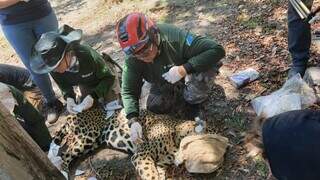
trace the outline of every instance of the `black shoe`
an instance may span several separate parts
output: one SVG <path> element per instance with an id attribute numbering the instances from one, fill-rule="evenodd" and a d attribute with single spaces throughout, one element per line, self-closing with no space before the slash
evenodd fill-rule
<path id="1" fill-rule="evenodd" d="M 48 103 L 47 104 L 47 117 L 46 121 L 50 124 L 51 124 L 55 123 L 58 119 L 63 110 L 63 104 L 58 100 L 56 100 L 56 101 Z"/>
<path id="2" fill-rule="evenodd" d="M 288 79 L 289 79 L 295 75 L 299 73 L 301 76 L 302 79 L 304 75 L 306 70 L 306 67 L 302 66 L 300 67 L 293 67 L 289 70 L 288 75 Z"/>

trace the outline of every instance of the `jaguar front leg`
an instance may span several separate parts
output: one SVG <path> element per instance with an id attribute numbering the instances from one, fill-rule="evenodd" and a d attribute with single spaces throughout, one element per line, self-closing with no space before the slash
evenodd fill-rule
<path id="1" fill-rule="evenodd" d="M 160 175 L 154 161 L 151 156 L 146 153 L 142 152 L 141 152 L 134 154 L 131 159 L 132 162 L 141 179 L 144 180 L 160 180 Z"/>
<path id="2" fill-rule="evenodd" d="M 166 178 L 166 167 L 165 166 L 161 166 L 157 165 L 156 167 L 158 172 L 159 178 L 159 180 L 165 180 Z"/>
<path id="3" fill-rule="evenodd" d="M 87 138 L 83 140 L 80 139 L 76 141 L 75 141 L 69 145 L 68 146 L 66 150 L 67 151 L 62 152 L 62 156 L 61 156 L 63 161 L 62 165 L 62 169 L 65 171 L 69 172 L 70 164 L 70 163 L 78 157 L 89 152 L 94 150 L 96 148 L 95 143 L 92 139 Z"/>
<path id="4" fill-rule="evenodd" d="M 60 145 L 63 139 L 68 133 L 69 127 L 70 126 L 67 122 L 66 125 L 65 123 L 57 133 L 56 131 L 56 134 L 53 139 L 53 142 L 58 145 Z"/>

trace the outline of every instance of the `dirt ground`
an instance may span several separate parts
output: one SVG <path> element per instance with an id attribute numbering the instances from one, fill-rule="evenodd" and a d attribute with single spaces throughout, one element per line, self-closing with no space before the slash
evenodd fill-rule
<path id="1" fill-rule="evenodd" d="M 224 165 L 217 172 L 207 175 L 189 174 L 185 171 L 173 170 L 171 178 L 176 179 L 247 179 L 267 179 L 269 171 L 265 163 L 259 158 L 254 159 L 246 157 L 246 152 L 243 146 L 243 138 L 255 116 L 249 101 L 255 97 L 268 94 L 280 87 L 286 79 L 287 72 L 289 68 L 290 60 L 287 48 L 287 23 L 286 19 L 287 1 L 283 0 L 150 0 L 125 0 L 118 2 L 107 0 L 52 0 L 52 4 L 58 17 L 60 25 L 67 24 L 83 30 L 85 35 L 83 39 L 100 52 L 106 52 L 121 64 L 124 57 L 115 38 L 114 27 L 116 21 L 127 13 L 134 11 L 144 12 L 158 22 L 172 23 L 182 28 L 204 35 L 212 37 L 225 47 L 227 53 L 219 74 L 211 86 L 210 99 L 206 106 L 207 121 L 216 128 L 216 132 L 229 138 L 231 145 L 226 155 Z M 81 168 L 86 170 L 86 174 L 76 179 L 85 179 L 92 174 L 101 179 L 136 179 L 133 168 L 126 155 L 112 150 L 101 150 L 101 151 L 87 159 L 81 164 Z M 251 67 L 260 72 L 261 78 L 240 89 L 235 89 L 228 80 L 228 76 L 236 72 Z M 0 36 L 0 62 L 5 63 L 21 65 L 18 58 L 2 36 Z M 318 54 L 314 46 L 312 51 L 311 66 L 319 62 Z M 62 122 L 50 128 L 51 132 L 55 131 Z"/>

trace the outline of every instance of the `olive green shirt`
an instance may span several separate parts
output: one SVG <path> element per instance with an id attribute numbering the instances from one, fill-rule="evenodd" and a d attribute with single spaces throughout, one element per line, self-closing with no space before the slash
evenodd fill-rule
<path id="1" fill-rule="evenodd" d="M 200 72 L 204 72 L 214 67 L 216 63 L 222 59 L 225 55 L 224 48 L 208 37 L 198 36 L 169 24 L 158 24 L 157 27 L 159 28 L 160 36 L 159 53 L 152 63 L 146 63 L 132 56 L 126 56 L 122 77 L 122 100 L 124 105 L 125 113 L 127 114 L 127 118 L 138 116 L 139 112 L 139 99 L 143 83 L 143 79 L 151 83 L 156 83 L 160 85 L 163 83 L 167 83 L 161 75 L 168 71 L 173 66 L 183 65 L 185 68 L 188 74 Z"/>
<path id="2" fill-rule="evenodd" d="M 75 55 L 79 63 L 79 72 L 71 72 L 67 71 L 63 73 L 51 72 L 52 77 L 56 82 L 63 94 L 65 99 L 68 97 L 75 98 L 75 94 L 73 90 L 73 86 L 77 86 L 80 85 L 88 89 L 92 90 L 93 94 L 90 94 L 95 98 L 101 98 L 106 97 L 114 82 L 115 76 L 106 65 L 102 56 L 88 45 L 82 44 L 74 48 Z"/>

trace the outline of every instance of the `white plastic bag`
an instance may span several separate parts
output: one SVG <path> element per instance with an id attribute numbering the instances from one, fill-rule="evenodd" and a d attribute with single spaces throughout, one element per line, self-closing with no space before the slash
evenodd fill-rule
<path id="1" fill-rule="evenodd" d="M 305 81 L 301 77 L 299 73 L 285 82 L 283 87 L 269 95 L 265 96 L 258 97 L 252 100 L 251 103 L 255 111 L 258 116 L 262 115 L 267 118 L 285 112 L 293 110 L 297 110 L 305 108 L 315 103 L 317 99 L 313 90 L 313 89 L 308 86 Z"/>
<path id="2" fill-rule="evenodd" d="M 58 168 L 63 175 L 64 175 L 67 180 L 68 180 L 68 173 L 65 171 L 61 170 L 62 168 L 61 169 L 61 165 L 63 162 L 61 156 L 58 156 L 58 151 L 59 153 L 60 146 L 56 144 L 52 141 L 50 145 L 50 148 L 47 156 L 49 160 L 53 163 L 53 165 Z M 75 173 L 76 177 L 77 176 L 84 174 L 84 171 L 80 170 L 77 169 Z"/>
<path id="3" fill-rule="evenodd" d="M 47 157 L 48 155 L 49 160 L 59 169 L 61 169 L 62 160 L 60 156 L 58 156 L 58 151 L 59 153 L 60 146 L 56 144 L 52 141 L 50 145 L 50 147 Z"/>
<path id="4" fill-rule="evenodd" d="M 251 82 L 259 78 L 259 74 L 255 69 L 249 68 L 248 69 L 241 71 L 230 76 L 229 78 L 234 86 L 237 88 L 241 88 L 242 87 L 250 82 Z"/>

